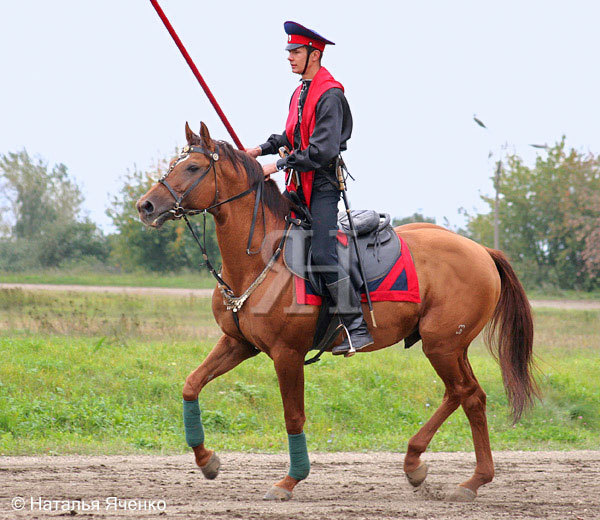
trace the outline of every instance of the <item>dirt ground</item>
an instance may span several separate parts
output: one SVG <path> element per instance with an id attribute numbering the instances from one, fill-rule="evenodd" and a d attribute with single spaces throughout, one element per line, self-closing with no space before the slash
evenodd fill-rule
<path id="1" fill-rule="evenodd" d="M 212 297 L 213 289 L 158 288 L 148 287 L 137 287 L 66 285 L 40 284 L 4 283 L 0 283 L 0 289 L 12 289 L 17 288 L 25 290 L 60 291 L 85 292 L 108 293 L 142 295 L 146 294 L 176 296 Z M 600 309 L 600 301 L 590 300 L 529 300 L 533 308 L 549 308 L 570 309 L 589 310 Z"/>
<path id="2" fill-rule="evenodd" d="M 221 453 L 222 471 L 215 481 L 207 481 L 193 464 L 191 456 L 76 456 L 0 457 L 0 519 L 32 519 L 71 516 L 89 519 L 109 518 L 244 519 L 310 519 L 345 520 L 402 518 L 411 519 L 483 520 L 494 519 L 557 519 L 588 520 L 600 518 L 600 451 L 573 451 L 569 452 L 495 452 L 496 479 L 482 488 L 474 503 L 451 503 L 444 500 L 445 493 L 472 474 L 474 460 L 473 453 L 434 453 L 423 456 L 431 468 L 427 480 L 416 492 L 410 487 L 402 471 L 402 455 L 393 453 L 313 453 L 311 476 L 298 486 L 291 501 L 274 503 L 261 499 L 270 485 L 283 476 L 287 469 L 287 454 Z M 98 510 L 84 511 L 75 501 L 93 507 L 98 500 Z M 16 511 L 12 508 L 23 504 L 23 509 Z"/>

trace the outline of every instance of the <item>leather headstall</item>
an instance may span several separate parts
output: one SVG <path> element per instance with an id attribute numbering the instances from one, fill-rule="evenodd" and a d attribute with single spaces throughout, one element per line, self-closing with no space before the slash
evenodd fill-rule
<path id="1" fill-rule="evenodd" d="M 215 196 L 213 204 L 217 202 L 218 192 L 216 181 L 216 171 L 215 162 L 219 160 L 218 145 L 215 152 L 211 151 L 199 146 L 185 146 L 180 155 L 172 164 L 168 170 L 158 181 L 164 185 L 175 200 L 173 207 L 169 211 L 173 214 L 174 218 L 178 219 L 182 218 L 185 214 L 197 214 L 205 210 L 187 210 L 181 206 L 182 201 L 193 191 L 209 172 L 213 169 L 215 177 Z M 208 166 L 200 175 L 182 194 L 178 194 L 169 184 L 166 179 L 178 164 L 187 159 L 191 153 L 201 153 L 209 158 L 210 162 Z"/>

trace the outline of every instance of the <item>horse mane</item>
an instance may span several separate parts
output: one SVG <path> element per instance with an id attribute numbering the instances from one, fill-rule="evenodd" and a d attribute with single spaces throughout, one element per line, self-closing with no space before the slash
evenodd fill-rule
<path id="1" fill-rule="evenodd" d="M 246 153 L 236 149 L 230 144 L 224 141 L 215 141 L 219 146 L 219 152 L 229 160 L 238 174 L 240 173 L 240 166 L 245 171 L 248 181 L 248 187 L 258 186 L 259 182 L 264 178 L 263 169 L 259 162 Z M 292 202 L 281 193 L 275 181 L 269 180 L 264 182 L 263 196 L 263 200 L 268 209 L 277 217 L 283 219 L 294 206 Z"/>

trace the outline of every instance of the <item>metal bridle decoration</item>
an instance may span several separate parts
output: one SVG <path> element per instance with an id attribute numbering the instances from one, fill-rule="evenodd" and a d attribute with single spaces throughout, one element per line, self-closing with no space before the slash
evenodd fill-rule
<path id="1" fill-rule="evenodd" d="M 246 253 L 250 255 L 260 253 L 266 239 L 266 223 L 263 197 L 264 177 L 260 178 L 258 183 L 244 191 L 223 201 L 217 202 L 219 194 L 217 180 L 216 162 L 220 159 L 217 146 L 216 151 L 211 151 L 199 146 L 188 146 L 184 147 L 179 157 L 173 162 L 168 170 L 158 181 L 166 188 L 175 200 L 174 205 L 167 212 L 172 214 L 174 219 L 184 219 L 196 242 L 200 248 L 207 268 L 217 281 L 227 309 L 233 311 L 234 320 L 241 333 L 237 313 L 247 299 L 264 279 L 280 255 L 292 224 L 288 225 L 275 251 L 260 274 L 242 295 L 236 297 L 232 289 L 222 278 L 214 268 L 208 257 L 205 240 L 206 236 L 206 212 L 214 208 L 241 198 L 256 190 L 256 196 Z M 175 191 L 166 179 L 176 166 L 188 158 L 191 153 L 200 153 L 208 157 L 210 161 L 209 165 L 189 187 L 181 194 Z M 181 204 L 186 197 L 195 189 L 212 169 L 214 173 L 215 185 L 215 196 L 211 205 L 203 209 L 186 209 Z M 263 238 L 261 245 L 257 251 L 250 250 L 255 227 L 259 203 L 262 207 L 263 227 Z M 196 215 L 202 213 L 204 218 L 203 227 L 203 244 L 200 240 L 188 219 L 188 215 Z"/>
<path id="2" fill-rule="evenodd" d="M 197 146 L 187 146 L 182 149 L 182 152 L 177 159 L 173 162 L 168 170 L 158 181 L 166 187 L 175 200 L 175 205 L 168 211 L 173 214 L 175 219 L 179 219 L 186 215 L 197 214 L 201 213 L 206 210 L 185 210 L 181 205 L 181 203 L 205 177 L 209 173 L 212 168 L 215 176 L 215 198 L 213 203 L 215 203 L 218 197 L 218 190 L 216 187 L 216 173 L 215 162 L 219 160 L 218 147 L 217 151 L 213 152 Z M 206 170 L 180 195 L 169 185 L 166 179 L 178 164 L 187 159 L 191 153 L 201 153 L 209 157 L 210 163 Z"/>

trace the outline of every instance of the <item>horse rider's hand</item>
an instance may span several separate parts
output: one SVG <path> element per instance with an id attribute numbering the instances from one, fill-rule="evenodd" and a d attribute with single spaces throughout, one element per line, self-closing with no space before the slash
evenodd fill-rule
<path id="1" fill-rule="evenodd" d="M 260 146 L 256 146 L 258 147 L 250 148 L 245 148 L 245 152 L 251 156 L 251 157 L 256 158 L 262 154 L 262 150 Z"/>
<path id="2" fill-rule="evenodd" d="M 270 175 L 277 172 L 277 167 L 276 163 L 270 163 L 272 164 L 263 165 L 263 172 L 265 177 L 265 181 L 270 179 Z"/>

